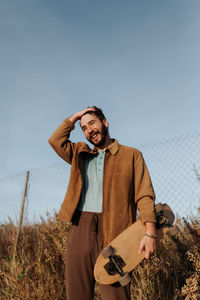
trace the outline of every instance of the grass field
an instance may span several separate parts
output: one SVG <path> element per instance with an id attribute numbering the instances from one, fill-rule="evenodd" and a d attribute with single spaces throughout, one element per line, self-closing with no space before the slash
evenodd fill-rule
<path id="1" fill-rule="evenodd" d="M 0 226 L 0 300 L 9 299 L 21 300 L 40 299 L 59 300 L 66 299 L 65 293 L 64 272 L 65 250 L 69 228 L 61 222 L 56 221 L 55 215 L 47 221 L 41 220 L 41 223 L 31 226 L 24 226 L 19 237 L 17 252 L 14 263 L 12 264 L 13 251 L 16 239 L 16 227 L 11 223 Z M 154 300 L 159 299 L 163 300 L 184 299 L 200 299 L 200 222 L 198 213 L 196 217 L 188 221 L 182 220 L 177 220 L 181 232 L 175 237 L 167 237 L 159 245 L 156 253 L 149 262 L 143 262 L 133 271 L 132 299 L 141 300 Z M 95 292 L 95 300 L 100 299 L 98 285 L 96 285 Z"/>

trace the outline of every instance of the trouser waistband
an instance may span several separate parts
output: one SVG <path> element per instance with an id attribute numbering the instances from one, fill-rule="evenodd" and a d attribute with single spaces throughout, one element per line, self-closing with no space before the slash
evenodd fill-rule
<path id="1" fill-rule="evenodd" d="M 87 212 L 76 210 L 73 216 L 72 220 L 72 224 L 75 225 L 79 225 L 79 223 L 85 220 L 86 221 L 90 223 L 90 227 L 91 231 L 98 232 L 98 227 L 101 226 L 102 214 L 102 213 L 91 212 Z"/>

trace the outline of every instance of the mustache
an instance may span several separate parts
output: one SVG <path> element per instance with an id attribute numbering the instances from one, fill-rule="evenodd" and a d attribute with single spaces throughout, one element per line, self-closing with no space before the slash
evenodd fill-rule
<path id="1" fill-rule="evenodd" d="M 98 131 L 92 131 L 89 136 L 89 138 L 93 138 L 91 137 L 95 134 L 101 133 Z"/>

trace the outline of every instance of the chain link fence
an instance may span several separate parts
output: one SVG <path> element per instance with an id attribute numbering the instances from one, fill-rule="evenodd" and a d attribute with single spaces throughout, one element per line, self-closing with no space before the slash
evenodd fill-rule
<path id="1" fill-rule="evenodd" d="M 156 194 L 156 202 L 167 202 L 178 216 L 187 218 L 192 215 L 196 215 L 200 202 L 200 183 L 196 174 L 200 169 L 200 132 L 188 135 L 161 140 L 152 143 L 136 146 L 142 152 L 150 173 Z M 30 170 L 27 195 L 25 202 L 23 224 L 39 222 L 55 212 L 58 212 L 64 197 L 68 183 L 70 172 L 70 166 L 63 161 L 46 167 Z M 26 172 L 9 176 L 0 179 L 0 224 L 7 223 L 11 219 L 14 224 L 18 223 L 21 206 L 21 202 L 24 190 Z"/>
<path id="2" fill-rule="evenodd" d="M 186 218 L 193 215 L 197 215 L 200 204 L 200 183 L 198 173 L 200 170 L 200 133 L 195 133 L 173 138 L 160 140 L 159 141 L 143 145 L 138 148 L 142 151 L 148 167 L 156 194 L 156 202 L 167 202 L 172 208 L 175 213 L 181 217 L 185 217 Z"/>

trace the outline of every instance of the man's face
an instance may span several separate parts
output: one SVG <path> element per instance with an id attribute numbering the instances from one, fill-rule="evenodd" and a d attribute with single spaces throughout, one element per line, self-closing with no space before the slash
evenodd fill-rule
<path id="1" fill-rule="evenodd" d="M 99 147 L 104 145 L 108 132 L 108 123 L 106 120 L 100 121 L 95 115 L 91 114 L 85 114 L 81 119 L 81 127 L 84 133 L 87 140 L 95 146 Z"/>

